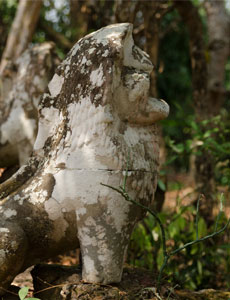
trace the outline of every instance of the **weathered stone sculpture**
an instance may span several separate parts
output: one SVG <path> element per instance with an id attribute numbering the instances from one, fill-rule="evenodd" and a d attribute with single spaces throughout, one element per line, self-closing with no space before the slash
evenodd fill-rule
<path id="1" fill-rule="evenodd" d="M 54 52 L 54 44 L 46 42 L 28 49 L 13 63 L 9 61 L 4 70 L 0 78 L 0 167 L 8 167 L 20 163 L 20 165 L 25 164 L 31 154 L 36 137 L 37 131 L 37 116 L 38 104 L 41 97 L 47 89 L 48 82 L 49 82 L 59 61 Z"/>
<path id="2" fill-rule="evenodd" d="M 117 282 L 121 280 L 123 262 L 131 232 L 136 222 L 144 216 L 144 212 L 137 207 L 125 201 L 118 193 L 100 184 L 101 183 L 118 186 L 123 182 L 127 159 L 129 152 L 130 162 L 127 183 L 127 190 L 132 197 L 148 206 L 153 199 L 156 186 L 158 163 L 158 146 L 155 122 L 166 117 L 168 113 L 168 105 L 164 102 L 148 97 L 149 83 L 149 74 L 153 67 L 146 54 L 134 45 L 132 37 L 132 25 L 127 23 L 108 26 L 83 38 L 75 45 L 57 71 L 49 85 L 50 94 L 45 95 L 40 104 L 39 115 L 39 127 L 33 155 L 27 164 L 23 167 L 11 178 L 0 187 L 0 191 L 2 199 L 0 207 L 0 287 L 7 288 L 14 277 L 29 266 L 68 250 L 76 248 L 80 245 L 83 263 L 82 280 L 89 282 L 104 283 Z"/>

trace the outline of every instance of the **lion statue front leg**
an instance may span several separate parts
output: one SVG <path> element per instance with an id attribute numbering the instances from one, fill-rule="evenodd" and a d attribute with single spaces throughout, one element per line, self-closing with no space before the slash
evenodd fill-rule
<path id="1" fill-rule="evenodd" d="M 83 266 L 82 277 L 85 282 L 87 282 L 107 284 L 113 282 L 120 282 L 122 274 L 123 266 L 127 247 L 134 224 L 135 218 L 132 217 L 134 207 L 127 202 L 118 194 L 108 188 L 99 186 L 104 197 L 98 197 L 96 203 L 87 205 L 84 205 L 84 209 L 80 209 L 77 214 L 77 218 L 78 236 L 80 244 Z"/>

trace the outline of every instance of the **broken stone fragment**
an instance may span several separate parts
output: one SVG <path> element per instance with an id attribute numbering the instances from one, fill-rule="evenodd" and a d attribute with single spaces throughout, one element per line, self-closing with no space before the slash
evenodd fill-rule
<path id="1" fill-rule="evenodd" d="M 153 67 L 147 54 L 135 46 L 132 37 L 132 24 L 125 23 L 107 26 L 79 40 L 59 67 L 49 85 L 50 94 L 45 94 L 39 106 L 39 119 L 38 132 L 32 156 L 25 167 L 19 170 L 17 174 L 0 188 L 0 194 L 4 195 L 0 207 L 0 287 L 6 289 L 14 277 L 28 267 L 49 258 L 80 246 L 83 264 L 82 277 L 85 282 L 108 284 L 121 280 L 124 259 L 131 233 L 135 224 L 146 215 L 144 211 L 123 199 L 120 194 L 107 187 L 101 185 L 101 183 L 117 187 L 123 184 L 128 156 L 130 161 L 126 189 L 132 198 L 148 206 L 153 202 L 156 187 L 159 158 L 158 136 L 155 122 L 167 116 L 169 110 L 168 105 L 164 102 L 149 98 L 149 75 Z"/>

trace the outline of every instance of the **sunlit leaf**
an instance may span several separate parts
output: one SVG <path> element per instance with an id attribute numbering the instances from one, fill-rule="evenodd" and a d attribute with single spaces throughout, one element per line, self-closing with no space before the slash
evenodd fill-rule
<path id="1" fill-rule="evenodd" d="M 20 289 L 18 293 L 20 300 L 24 300 L 28 293 L 29 289 L 28 287 L 24 287 Z"/>
<path id="2" fill-rule="evenodd" d="M 166 186 L 164 182 L 160 179 L 158 179 L 158 184 L 159 188 L 163 191 L 166 191 Z"/>

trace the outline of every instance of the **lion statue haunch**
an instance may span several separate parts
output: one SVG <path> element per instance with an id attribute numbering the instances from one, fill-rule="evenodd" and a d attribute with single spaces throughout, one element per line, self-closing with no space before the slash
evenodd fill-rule
<path id="1" fill-rule="evenodd" d="M 146 214 L 142 210 L 123 199 L 121 195 L 100 183 L 119 187 L 123 183 L 128 155 L 130 162 L 127 181 L 127 192 L 135 199 L 146 205 L 151 205 L 156 187 L 159 150 L 155 122 L 166 117 L 170 108 L 165 102 L 148 97 L 150 72 L 153 70 L 148 55 L 134 45 L 132 37 L 132 24 L 125 23 L 108 26 L 79 40 L 59 67 L 49 85 L 50 94 L 45 94 L 39 108 L 39 127 L 33 154 L 28 163 L 24 166 L 11 178 L 0 187 L 1 202 L 0 209 L 0 287 L 6 289 L 16 275 L 32 265 L 66 251 L 80 246 L 83 264 L 82 276 L 84 281 L 107 284 L 121 280 L 124 257 L 133 227 Z"/>

